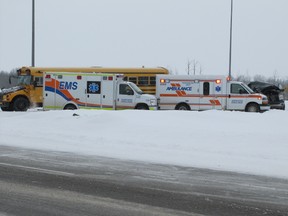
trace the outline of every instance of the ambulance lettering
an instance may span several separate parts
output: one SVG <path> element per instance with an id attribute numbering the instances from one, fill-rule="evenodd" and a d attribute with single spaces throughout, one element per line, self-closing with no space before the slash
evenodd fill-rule
<path id="1" fill-rule="evenodd" d="M 60 82 L 59 83 L 59 89 L 62 90 L 76 90 L 78 86 L 78 83 L 76 82 L 68 82 L 62 81 Z"/>
<path id="2" fill-rule="evenodd" d="M 232 100 L 231 103 L 234 104 L 243 104 L 243 100 Z"/>
<path id="3" fill-rule="evenodd" d="M 124 103 L 132 103 L 134 101 L 131 99 L 121 99 L 121 102 Z"/>
<path id="4" fill-rule="evenodd" d="M 167 87 L 166 91 L 192 91 L 192 87 L 181 87 L 173 86 L 171 87 Z"/>

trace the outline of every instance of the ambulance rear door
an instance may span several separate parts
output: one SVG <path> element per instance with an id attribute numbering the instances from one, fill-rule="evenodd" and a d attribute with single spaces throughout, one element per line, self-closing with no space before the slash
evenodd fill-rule
<path id="1" fill-rule="evenodd" d="M 116 89 L 116 83 L 115 76 L 111 75 L 107 75 L 109 76 L 103 76 L 102 78 L 101 95 L 101 100 L 102 108 L 105 109 L 109 109 L 113 108 L 113 104 L 116 96 L 115 97 L 116 92 L 115 87 Z"/>
<path id="2" fill-rule="evenodd" d="M 55 109 L 56 95 L 56 82 L 53 76 L 53 78 L 52 79 L 52 75 L 53 74 L 44 72 L 43 77 L 44 75 L 44 80 L 43 97 L 43 108 L 46 110 L 51 109 Z"/>

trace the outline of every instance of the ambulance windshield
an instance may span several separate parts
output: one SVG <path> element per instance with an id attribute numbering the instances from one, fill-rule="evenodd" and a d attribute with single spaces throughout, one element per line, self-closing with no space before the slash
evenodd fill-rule
<path id="1" fill-rule="evenodd" d="M 255 93 L 253 90 L 244 83 L 242 84 L 245 89 L 251 94 Z"/>
<path id="2" fill-rule="evenodd" d="M 135 91 L 139 94 L 143 94 L 143 91 L 135 84 L 131 82 L 130 84 L 129 82 L 130 87 L 134 89 L 134 91 Z"/>

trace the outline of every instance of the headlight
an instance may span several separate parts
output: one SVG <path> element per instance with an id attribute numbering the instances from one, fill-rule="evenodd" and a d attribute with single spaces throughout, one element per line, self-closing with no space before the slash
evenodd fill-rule
<path id="1" fill-rule="evenodd" d="M 152 106 L 156 106 L 157 104 L 157 103 L 156 99 L 150 99 L 150 105 Z"/>
<path id="2" fill-rule="evenodd" d="M 5 101 L 9 100 L 9 94 L 5 95 L 3 95 L 3 101 Z"/>

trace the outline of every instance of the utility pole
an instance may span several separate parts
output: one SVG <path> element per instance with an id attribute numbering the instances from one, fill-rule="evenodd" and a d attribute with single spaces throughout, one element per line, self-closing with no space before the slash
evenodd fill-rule
<path id="1" fill-rule="evenodd" d="M 32 0 L 32 54 L 31 59 L 32 61 L 31 66 L 34 67 L 35 65 L 35 0 Z"/>
<path id="2" fill-rule="evenodd" d="M 232 51 L 232 25 L 233 9 L 233 0 L 231 0 L 231 7 L 230 22 L 230 40 L 229 55 L 229 77 L 231 80 L 231 67 Z"/>

